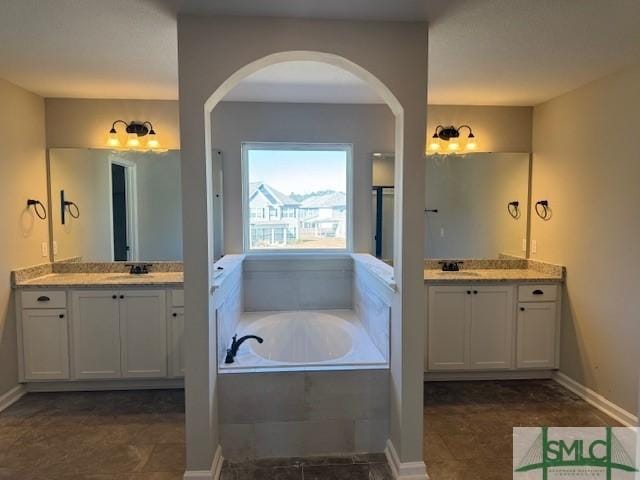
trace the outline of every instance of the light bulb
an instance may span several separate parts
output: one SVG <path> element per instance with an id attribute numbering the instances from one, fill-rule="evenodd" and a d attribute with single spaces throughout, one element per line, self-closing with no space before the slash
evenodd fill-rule
<path id="1" fill-rule="evenodd" d="M 159 142 L 154 131 L 152 129 L 149 133 L 149 136 L 147 142 L 147 147 L 150 149 L 157 149 L 159 146 Z"/>
<path id="2" fill-rule="evenodd" d="M 451 137 L 449 140 L 448 146 L 448 150 L 454 152 L 459 150 L 460 146 L 458 137 Z"/>
<path id="3" fill-rule="evenodd" d="M 117 133 L 115 129 L 111 129 L 109 133 L 107 141 L 107 145 L 111 147 L 118 147 L 120 146 L 120 142 L 118 138 Z"/>
<path id="4" fill-rule="evenodd" d="M 440 138 L 436 135 L 434 135 L 431 139 L 431 140 L 428 147 L 430 151 L 435 152 L 439 151 L 441 149 L 441 145 Z"/>
<path id="5" fill-rule="evenodd" d="M 136 133 L 128 133 L 127 147 L 132 148 L 136 148 L 140 146 L 140 141 Z"/>
<path id="6" fill-rule="evenodd" d="M 477 142 L 475 136 L 472 134 L 470 134 L 467 140 L 467 142 L 465 146 L 466 150 L 475 151 L 477 148 Z"/>

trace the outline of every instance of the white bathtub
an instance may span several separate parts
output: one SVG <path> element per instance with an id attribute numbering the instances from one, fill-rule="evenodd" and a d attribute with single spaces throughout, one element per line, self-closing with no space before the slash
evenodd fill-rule
<path id="1" fill-rule="evenodd" d="M 232 364 L 224 364 L 224 351 L 220 356 L 219 369 L 221 373 L 228 373 L 244 371 L 279 371 L 378 368 L 388 368 L 388 362 L 372 341 L 354 311 L 350 310 L 306 310 L 302 311 L 267 312 L 247 312 L 243 313 L 237 329 L 238 338 L 247 335 L 257 335 L 265 340 L 262 344 L 251 338 L 242 344 Z"/>

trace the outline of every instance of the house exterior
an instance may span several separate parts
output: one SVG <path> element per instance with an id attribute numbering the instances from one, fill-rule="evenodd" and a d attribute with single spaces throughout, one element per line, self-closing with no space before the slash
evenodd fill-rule
<path id="1" fill-rule="evenodd" d="M 336 192 L 323 195 L 313 196 L 306 199 L 302 202 L 299 208 L 300 228 L 300 233 L 301 237 L 309 236 L 317 238 L 322 237 L 327 237 L 346 238 L 346 195 L 341 192 Z"/>
<path id="2" fill-rule="evenodd" d="M 296 243 L 301 243 L 326 238 L 346 238 L 346 195 L 341 192 L 337 192 L 311 196 L 303 201 L 299 202 L 262 181 L 249 184 L 249 226 L 250 244 L 252 248 L 265 248 L 282 247 Z"/>
<path id="3" fill-rule="evenodd" d="M 249 225 L 250 245 L 255 248 L 285 245 L 297 241 L 299 237 L 297 213 L 300 203 L 263 182 L 254 182 L 249 185 L 249 204 L 250 220 Z"/>

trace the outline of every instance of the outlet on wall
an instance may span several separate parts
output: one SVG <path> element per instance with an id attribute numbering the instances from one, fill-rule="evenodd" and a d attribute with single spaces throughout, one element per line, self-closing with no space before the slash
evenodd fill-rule
<path id="1" fill-rule="evenodd" d="M 537 253 L 537 242 L 536 240 L 532 240 L 531 243 L 531 253 Z"/>
<path id="2" fill-rule="evenodd" d="M 527 242 L 526 238 L 523 238 L 522 241 L 522 252 L 526 252 L 527 246 Z"/>
<path id="3" fill-rule="evenodd" d="M 445 231 L 443 227 L 441 227 L 440 230 L 440 237 L 444 237 L 445 235 Z"/>
<path id="4" fill-rule="evenodd" d="M 42 242 L 41 245 L 41 251 L 42 257 L 48 257 L 49 253 L 47 252 L 49 251 L 47 242 Z"/>
<path id="5" fill-rule="evenodd" d="M 56 255 L 58 254 L 58 246 L 56 241 L 55 240 L 51 243 L 53 243 L 53 254 Z"/>

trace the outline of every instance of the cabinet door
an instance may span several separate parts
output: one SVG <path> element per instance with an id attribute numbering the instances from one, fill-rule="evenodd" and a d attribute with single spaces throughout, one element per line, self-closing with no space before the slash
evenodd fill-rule
<path id="1" fill-rule="evenodd" d="M 123 377 L 130 378 L 148 378 L 167 377 L 166 306 L 165 291 L 135 290 L 120 291 L 120 327 L 122 346 L 122 369 Z"/>
<path id="2" fill-rule="evenodd" d="M 182 308 L 174 308 L 169 319 L 170 331 L 170 345 L 169 349 L 170 369 L 170 375 L 173 377 L 183 377 L 185 370 L 184 330 L 184 312 Z"/>
<path id="3" fill-rule="evenodd" d="M 540 302 L 538 303 L 520 303 L 518 307 L 517 328 L 517 368 L 555 368 L 556 322 L 556 314 L 557 304 L 553 302 Z"/>
<path id="4" fill-rule="evenodd" d="M 478 370 L 501 369 L 507 369 L 512 368 L 513 336 L 515 320 L 514 295 L 514 286 L 474 286 L 472 290 L 472 310 L 470 330 L 470 350 L 469 357 L 470 363 L 469 368 Z"/>
<path id="5" fill-rule="evenodd" d="M 471 296 L 467 293 L 470 289 L 465 286 L 436 286 L 429 287 L 428 304 L 428 370 L 463 370 L 468 368 L 468 328 L 471 312 Z"/>
<path id="6" fill-rule="evenodd" d="M 24 309 L 22 313 L 22 338 L 25 380 L 64 380 L 69 379 L 69 353 L 67 317 L 65 309 Z"/>
<path id="7" fill-rule="evenodd" d="M 116 292 L 104 290 L 92 291 L 77 290 L 72 292 L 72 315 L 71 319 L 73 327 L 74 375 L 76 379 L 104 379 L 117 378 L 121 377 L 120 352 L 120 332 L 118 308 L 118 298 Z"/>

